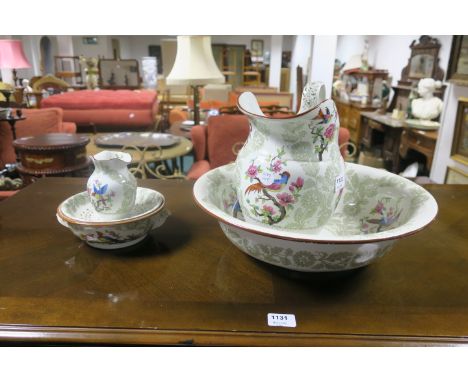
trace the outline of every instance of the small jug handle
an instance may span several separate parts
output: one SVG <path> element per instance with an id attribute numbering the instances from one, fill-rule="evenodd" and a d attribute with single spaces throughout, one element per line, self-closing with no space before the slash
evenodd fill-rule
<path id="1" fill-rule="evenodd" d="M 303 113 L 313 108 L 322 102 L 326 99 L 326 92 L 325 85 L 321 82 L 310 82 L 306 84 L 303 90 L 300 109 L 299 114 Z"/>

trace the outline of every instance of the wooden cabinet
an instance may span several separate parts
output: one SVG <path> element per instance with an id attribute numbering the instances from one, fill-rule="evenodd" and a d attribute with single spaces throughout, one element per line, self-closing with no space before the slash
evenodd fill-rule
<path id="1" fill-rule="evenodd" d="M 350 140 L 354 143 L 358 145 L 361 139 L 361 112 L 365 111 L 374 110 L 377 108 L 369 106 L 365 106 L 358 104 L 334 99 L 334 101 L 337 107 L 338 112 L 340 121 L 340 126 L 348 129 L 350 133 Z"/>

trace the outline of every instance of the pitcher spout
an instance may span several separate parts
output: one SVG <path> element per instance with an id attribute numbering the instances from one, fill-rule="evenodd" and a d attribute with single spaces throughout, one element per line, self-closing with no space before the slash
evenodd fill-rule
<path id="1" fill-rule="evenodd" d="M 125 167 L 131 163 L 132 158 L 130 154 L 128 153 L 117 151 L 110 151 L 106 150 L 99 153 L 91 157 L 95 166 L 98 167 L 102 164 L 102 165 L 106 165 L 112 167 Z"/>

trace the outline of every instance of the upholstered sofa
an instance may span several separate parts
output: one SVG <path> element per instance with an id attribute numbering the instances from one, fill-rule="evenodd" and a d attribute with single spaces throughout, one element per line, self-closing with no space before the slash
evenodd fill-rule
<path id="1" fill-rule="evenodd" d="M 100 127 L 117 128 L 121 130 L 127 130 L 139 128 L 147 129 L 153 126 L 158 109 L 157 92 L 149 90 L 81 90 L 79 91 L 68 92 L 51 96 L 42 100 L 41 105 L 42 108 L 59 107 L 63 109 L 64 113 L 64 121 L 76 123 L 79 126 L 86 126 L 93 125 Z"/>

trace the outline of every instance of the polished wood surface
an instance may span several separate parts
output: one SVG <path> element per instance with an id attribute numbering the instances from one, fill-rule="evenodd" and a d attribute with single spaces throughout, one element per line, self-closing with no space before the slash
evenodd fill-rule
<path id="1" fill-rule="evenodd" d="M 68 178 L 44 178 L 0 204 L 0 341 L 55 343 L 232 345 L 445 345 L 468 344 L 468 265 L 466 208 L 468 204 L 468 186 L 428 185 L 428 189 L 438 201 L 440 210 L 435 222 L 423 231 L 398 242 L 390 252 L 370 266 L 353 272 L 322 274 L 305 274 L 279 269 L 259 262 L 242 253 L 226 239 L 216 221 L 198 208 L 192 198 L 192 183 L 185 181 L 140 180 L 139 185 L 156 189 L 164 194 L 172 216 L 146 240 L 135 247 L 111 251 L 93 249 L 80 241 L 55 220 L 55 210 L 58 204 L 69 196 L 85 189 L 86 179 Z M 267 313 L 295 313 L 297 328 L 268 327 Z"/>

